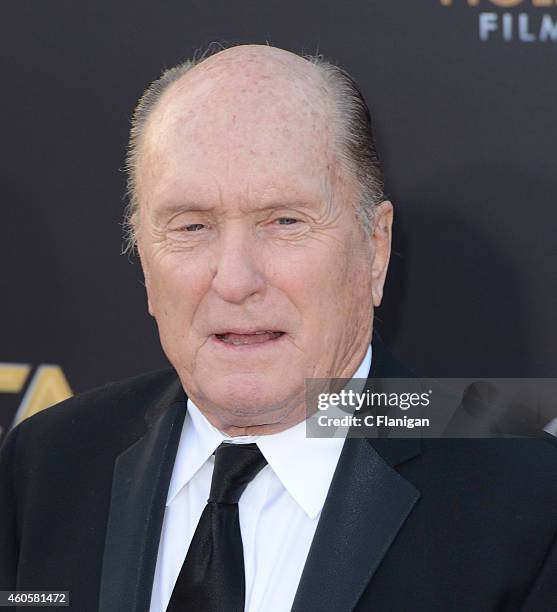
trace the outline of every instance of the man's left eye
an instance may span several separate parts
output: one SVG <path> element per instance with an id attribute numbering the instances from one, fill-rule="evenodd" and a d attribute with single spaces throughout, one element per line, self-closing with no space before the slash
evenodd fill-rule
<path id="1" fill-rule="evenodd" d="M 277 222 L 281 225 L 290 225 L 294 224 L 298 222 L 298 220 L 294 218 L 284 217 L 277 219 Z"/>

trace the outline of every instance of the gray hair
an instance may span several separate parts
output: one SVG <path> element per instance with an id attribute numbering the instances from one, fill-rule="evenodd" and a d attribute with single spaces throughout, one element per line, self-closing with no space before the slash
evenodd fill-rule
<path id="1" fill-rule="evenodd" d="M 370 112 L 358 85 L 347 71 L 325 59 L 320 55 L 300 55 L 306 60 L 313 64 L 322 76 L 334 102 L 335 118 L 338 127 L 338 154 L 341 162 L 356 180 L 360 188 L 358 201 L 355 209 L 366 235 L 370 236 L 374 209 L 384 198 L 384 180 L 377 152 Z M 134 253 L 136 245 L 136 231 L 139 206 L 136 187 L 136 173 L 140 144 L 148 118 L 166 90 L 173 83 L 223 47 L 217 47 L 164 71 L 160 77 L 149 85 L 139 100 L 132 117 L 130 135 L 125 167 L 127 175 L 127 203 L 123 221 L 124 239 L 122 253 Z"/>

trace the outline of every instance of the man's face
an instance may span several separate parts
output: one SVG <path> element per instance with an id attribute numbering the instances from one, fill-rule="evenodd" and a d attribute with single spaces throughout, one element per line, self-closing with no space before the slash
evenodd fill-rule
<path id="1" fill-rule="evenodd" d="M 380 302 L 390 238 L 390 209 L 385 211 L 382 229 L 369 240 L 354 213 L 355 186 L 335 159 L 326 105 L 305 82 L 292 83 L 295 72 L 284 78 L 265 68 L 229 82 L 226 65 L 203 74 L 202 66 L 172 86 L 151 119 L 138 168 L 138 193 L 141 204 L 138 244 L 146 281 L 150 312 L 156 319 L 164 352 L 178 373 L 186 391 L 215 426 L 234 434 L 277 431 L 304 419 L 304 378 L 351 376 L 363 356 L 371 337 L 373 302 Z"/>

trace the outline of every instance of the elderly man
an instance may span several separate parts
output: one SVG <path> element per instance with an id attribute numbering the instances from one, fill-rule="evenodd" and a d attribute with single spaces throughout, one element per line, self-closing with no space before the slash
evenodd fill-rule
<path id="1" fill-rule="evenodd" d="M 0 589 L 70 591 L 70 605 L 76 610 L 268 611 L 557 610 L 557 449 L 543 441 L 307 438 L 305 434 L 305 379 L 407 375 L 372 338 L 374 308 L 380 305 L 390 252 L 392 204 L 382 198 L 382 184 L 366 105 L 350 76 L 319 58 L 305 58 L 268 46 L 238 46 L 167 71 L 143 96 L 134 116 L 129 159 L 130 187 L 129 240 L 139 253 L 145 276 L 149 311 L 156 320 L 163 348 L 173 367 L 82 394 L 25 421 L 11 432 L 2 450 L 0 482 Z"/>

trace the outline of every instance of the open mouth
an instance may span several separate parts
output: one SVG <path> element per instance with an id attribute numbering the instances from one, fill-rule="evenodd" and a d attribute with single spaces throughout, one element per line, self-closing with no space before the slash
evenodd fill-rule
<path id="1" fill-rule="evenodd" d="M 248 345 L 261 344 L 270 341 L 275 340 L 283 335 L 285 333 L 281 331 L 261 330 L 263 331 L 257 331 L 250 333 L 232 333 L 232 332 L 220 334 L 215 334 L 215 337 L 220 341 L 226 344 L 238 346 L 241 345 Z"/>

